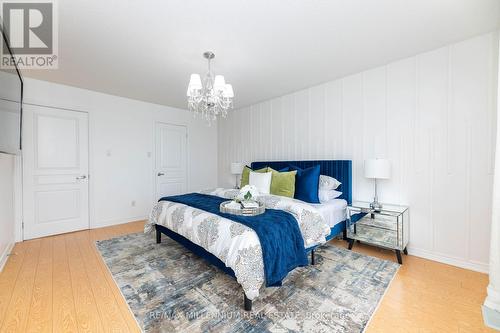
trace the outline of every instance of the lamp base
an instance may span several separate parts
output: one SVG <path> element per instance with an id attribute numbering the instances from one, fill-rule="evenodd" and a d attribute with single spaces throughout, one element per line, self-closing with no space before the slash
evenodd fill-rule
<path id="1" fill-rule="evenodd" d="M 378 212 L 380 212 L 381 211 L 383 206 L 382 205 L 382 204 L 376 201 L 374 201 L 370 203 L 370 208 L 375 211 Z"/>
<path id="2" fill-rule="evenodd" d="M 234 189 L 238 189 L 240 188 L 238 182 L 238 174 L 236 174 L 235 177 L 235 184 Z"/>
<path id="3" fill-rule="evenodd" d="M 380 212 L 382 209 L 382 203 L 381 205 L 378 201 L 377 184 L 377 180 L 375 177 L 374 186 L 375 193 L 374 194 L 373 202 L 370 203 L 370 208 L 376 212 Z"/>

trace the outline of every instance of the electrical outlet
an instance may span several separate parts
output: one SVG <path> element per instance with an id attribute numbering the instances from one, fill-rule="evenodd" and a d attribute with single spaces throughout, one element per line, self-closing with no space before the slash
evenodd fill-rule
<path id="1" fill-rule="evenodd" d="M 136 201 L 134 200 L 132 201 L 131 202 L 131 206 L 134 207 L 136 206 Z"/>

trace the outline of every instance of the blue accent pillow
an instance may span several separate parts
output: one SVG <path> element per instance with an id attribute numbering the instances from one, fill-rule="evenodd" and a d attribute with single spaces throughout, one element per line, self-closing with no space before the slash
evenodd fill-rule
<path id="1" fill-rule="evenodd" d="M 297 172 L 296 176 L 295 191 L 294 198 L 300 200 L 310 203 L 320 203 L 318 196 L 319 181 L 320 175 L 320 164 L 306 169 L 302 169 L 293 165 L 290 165 L 290 171 L 296 170 Z"/>

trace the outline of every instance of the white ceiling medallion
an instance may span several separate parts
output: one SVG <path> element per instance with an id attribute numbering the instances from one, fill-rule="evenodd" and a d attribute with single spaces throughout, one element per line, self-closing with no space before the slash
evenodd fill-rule
<path id="1" fill-rule="evenodd" d="M 223 76 L 219 75 L 213 76 L 211 72 L 210 63 L 215 56 L 214 52 L 206 51 L 203 55 L 208 61 L 208 71 L 202 83 L 201 78 L 199 74 L 191 74 L 190 80 L 187 91 L 188 103 L 189 110 L 194 112 L 195 115 L 199 115 L 204 119 L 206 119 L 209 125 L 216 120 L 218 115 L 220 115 L 225 118 L 228 110 L 233 108 L 233 99 L 234 95 L 232 87 L 230 84 L 226 84 Z"/>

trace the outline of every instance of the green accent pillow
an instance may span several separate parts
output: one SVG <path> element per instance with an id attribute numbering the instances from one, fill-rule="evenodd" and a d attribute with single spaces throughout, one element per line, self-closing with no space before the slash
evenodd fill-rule
<path id="1" fill-rule="evenodd" d="M 265 167 L 261 169 L 257 170 L 253 170 L 247 166 L 246 165 L 243 169 L 241 177 L 240 188 L 242 188 L 247 185 L 249 184 L 249 179 L 250 171 L 252 171 L 262 173 L 268 172 L 268 167 Z"/>
<path id="2" fill-rule="evenodd" d="M 293 198 L 295 193 L 295 178 L 298 171 L 279 172 L 271 168 L 268 169 L 272 172 L 272 178 L 270 192 L 271 194 L 276 195 Z"/>

